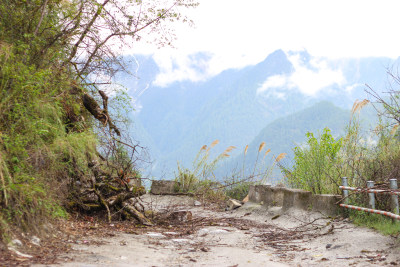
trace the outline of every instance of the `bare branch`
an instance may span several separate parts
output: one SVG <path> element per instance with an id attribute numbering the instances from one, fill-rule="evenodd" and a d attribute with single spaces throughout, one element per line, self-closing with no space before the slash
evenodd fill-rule
<path id="1" fill-rule="evenodd" d="M 43 5 L 40 19 L 38 23 L 34 32 L 34 36 L 36 36 L 41 25 L 45 14 L 46 6 L 48 2 L 48 0 L 45 0 L 45 3 Z"/>

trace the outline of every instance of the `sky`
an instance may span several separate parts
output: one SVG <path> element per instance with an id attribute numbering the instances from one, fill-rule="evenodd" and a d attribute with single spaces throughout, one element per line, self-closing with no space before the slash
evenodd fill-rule
<path id="1" fill-rule="evenodd" d="M 167 85 L 176 80 L 203 80 L 213 76 L 228 68 L 239 68 L 257 63 L 265 59 L 267 55 L 278 49 L 286 51 L 307 51 L 322 68 L 313 74 L 326 74 L 327 81 L 334 79 L 337 84 L 343 83 L 339 70 L 332 70 L 326 67 L 326 61 L 342 58 L 377 57 L 389 57 L 395 59 L 400 55 L 400 36 L 398 32 L 400 24 L 400 1 L 396 0 L 333 0 L 249 0 L 245 1 L 233 0 L 199 0 L 200 5 L 194 10 L 179 10 L 194 20 L 195 28 L 184 24 L 177 24 L 173 25 L 177 39 L 174 43 L 174 48 L 166 48 L 158 49 L 147 44 L 140 44 L 128 53 L 138 53 L 153 54 L 156 61 L 161 71 L 155 83 L 160 86 Z M 307 70 L 303 70 L 304 77 L 294 77 L 294 81 L 313 78 Z M 208 56 L 199 61 L 195 56 L 198 52 Z M 319 88 L 311 88 L 309 92 L 316 92 Z M 321 82 L 323 87 L 327 82 Z"/>

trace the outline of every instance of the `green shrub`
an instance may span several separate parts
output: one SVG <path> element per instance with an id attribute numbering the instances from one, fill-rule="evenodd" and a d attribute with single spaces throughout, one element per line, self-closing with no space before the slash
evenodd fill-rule
<path id="1" fill-rule="evenodd" d="M 332 135 L 329 129 L 325 128 L 320 136 L 315 137 L 313 133 L 309 132 L 306 134 L 307 138 L 307 145 L 303 147 L 294 147 L 294 166 L 291 168 L 282 168 L 288 184 L 293 187 L 308 190 L 316 194 L 334 193 L 338 193 L 338 185 L 340 182 L 340 176 L 336 175 L 334 170 L 338 162 L 340 162 L 339 153 L 342 146 L 343 139 L 335 140 Z"/>

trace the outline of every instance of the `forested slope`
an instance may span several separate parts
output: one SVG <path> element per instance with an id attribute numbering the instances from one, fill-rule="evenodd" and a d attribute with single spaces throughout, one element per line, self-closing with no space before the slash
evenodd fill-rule
<path id="1" fill-rule="evenodd" d="M 131 140 L 124 130 L 127 126 L 126 114 L 131 110 L 129 97 L 122 91 L 114 90 L 110 82 L 114 74 L 124 70 L 124 63 L 115 48 L 115 44 L 133 43 L 152 31 L 160 44 L 170 42 L 169 28 L 160 33 L 159 27 L 165 20 L 173 21 L 184 19 L 173 7 L 191 7 L 197 5 L 191 1 L 171 1 L 169 6 L 162 6 L 157 2 L 146 3 L 136 2 L 77 0 L 72 1 L 52 0 L 19 1 L 8 0 L 0 2 L 0 239 L 9 236 L 13 227 L 28 230 L 37 230 L 45 220 L 56 217 L 67 217 L 67 211 L 89 212 L 102 210 L 107 211 L 109 221 L 111 217 L 110 210 L 119 207 L 123 201 L 140 193 L 144 190 L 130 180 L 140 178 L 137 169 L 141 147 Z M 141 215 L 131 211 L 133 217 Z M 124 216 L 129 218 L 129 210 Z"/>

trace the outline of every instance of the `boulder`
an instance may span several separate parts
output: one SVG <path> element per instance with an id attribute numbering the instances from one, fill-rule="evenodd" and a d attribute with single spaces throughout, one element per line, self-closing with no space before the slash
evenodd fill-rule
<path id="1" fill-rule="evenodd" d="M 231 199 L 227 201 L 227 205 L 226 210 L 229 211 L 227 210 L 232 210 L 238 208 L 242 206 L 242 203 L 240 201 L 233 199 Z"/>
<path id="2" fill-rule="evenodd" d="M 153 181 L 152 184 L 150 193 L 152 194 L 159 195 L 171 195 L 176 194 L 176 188 L 178 188 L 180 184 L 175 181 L 167 180 L 156 180 L 158 181 Z"/>

